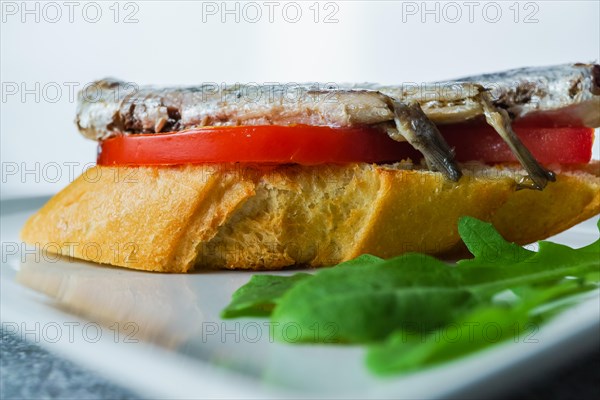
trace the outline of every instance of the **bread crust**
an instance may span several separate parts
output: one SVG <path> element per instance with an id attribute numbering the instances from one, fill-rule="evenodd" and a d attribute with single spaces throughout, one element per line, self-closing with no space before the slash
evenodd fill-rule
<path id="1" fill-rule="evenodd" d="M 186 272 L 195 268 L 276 269 L 296 265 L 316 267 L 335 264 L 366 253 L 388 258 L 411 250 L 440 255 L 455 251 L 461 244 L 456 227 L 459 216 L 468 215 L 492 222 L 506 239 L 523 245 L 550 236 L 600 213 L 600 164 L 596 162 L 589 165 L 571 168 L 551 166 L 559 178 L 543 191 L 516 190 L 515 177 L 524 172 L 516 167 L 463 166 L 465 174 L 459 183 L 448 182 L 439 173 L 418 169 L 406 164 L 380 166 L 368 164 L 332 165 L 308 167 L 294 166 L 263 167 L 232 165 L 205 165 L 170 167 L 115 167 L 97 166 L 87 171 L 54 197 L 26 222 L 21 234 L 24 241 L 64 255 L 95 262 L 143 270 L 165 272 Z"/>

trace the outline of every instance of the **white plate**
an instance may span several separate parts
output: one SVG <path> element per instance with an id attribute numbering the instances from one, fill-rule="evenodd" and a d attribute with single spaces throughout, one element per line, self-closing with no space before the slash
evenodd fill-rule
<path id="1" fill-rule="evenodd" d="M 32 210 L 20 211 L 16 209 L 25 205 L 13 202 L 2 206 L 1 316 L 3 328 L 82 364 L 145 396 L 171 398 L 311 398 L 424 398 L 458 396 L 478 397 L 499 392 L 599 345 L 600 305 L 597 293 L 592 293 L 589 300 L 565 312 L 543 327 L 528 341 L 508 342 L 457 361 L 413 374 L 383 379 L 371 375 L 364 366 L 364 349 L 351 346 L 289 345 L 272 342 L 267 321 L 259 319 L 221 320 L 218 313 L 228 304 L 232 292 L 248 281 L 252 273 L 240 272 L 215 272 L 184 275 L 167 275 L 103 267 L 90 263 L 44 257 L 18 240 L 18 231 Z M 583 223 L 551 239 L 572 246 L 586 245 L 599 238 L 595 219 Z"/>

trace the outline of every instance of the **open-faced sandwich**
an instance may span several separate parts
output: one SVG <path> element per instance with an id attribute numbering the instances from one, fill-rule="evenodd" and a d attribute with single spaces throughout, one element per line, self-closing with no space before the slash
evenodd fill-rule
<path id="1" fill-rule="evenodd" d="M 411 250 L 439 255 L 457 254 L 462 247 L 456 226 L 459 216 L 471 216 L 491 222 L 507 240 L 524 245 L 562 231 L 600 212 L 600 165 L 591 160 L 594 128 L 600 126 L 600 65 L 577 64 L 542 68 L 528 68 L 426 85 L 321 87 L 308 85 L 247 85 L 165 88 L 141 87 L 114 80 L 100 80 L 79 94 L 77 124 L 82 135 L 99 142 L 97 166 L 85 172 L 29 219 L 22 231 L 22 239 L 46 250 L 100 263 L 152 271 L 181 272 L 204 268 L 275 269 L 296 265 L 316 267 L 335 264 L 366 253 L 388 258 Z"/>

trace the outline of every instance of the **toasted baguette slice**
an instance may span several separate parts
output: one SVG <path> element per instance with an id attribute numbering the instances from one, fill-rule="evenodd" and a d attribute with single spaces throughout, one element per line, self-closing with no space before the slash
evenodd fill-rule
<path id="1" fill-rule="evenodd" d="M 366 164 L 305 167 L 298 166 L 260 167 L 213 165 L 170 167 L 93 167 L 54 197 L 27 222 L 22 231 L 22 239 L 45 250 L 95 262 L 149 271 L 178 272 L 210 268 L 253 269 L 276 269 L 296 265 L 316 267 L 336 264 L 365 253 L 389 258 L 411 250 L 440 255 L 455 251 L 461 244 L 457 231 L 459 216 L 468 215 L 492 222 L 505 238 L 520 244 L 526 244 L 556 234 L 600 212 L 600 164 L 596 162 L 579 168 L 552 166 L 558 178 L 543 191 L 517 190 L 515 180 L 525 172 L 515 167 L 462 166 L 466 175 L 457 183 L 447 181 L 438 173 L 423 170 L 407 164 L 381 166 Z"/>

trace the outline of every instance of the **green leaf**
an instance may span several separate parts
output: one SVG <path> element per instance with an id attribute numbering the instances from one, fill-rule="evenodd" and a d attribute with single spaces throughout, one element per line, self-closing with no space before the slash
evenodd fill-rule
<path id="1" fill-rule="evenodd" d="M 298 283 L 311 277 L 311 274 L 303 273 L 299 273 L 291 276 L 267 275 L 254 275 L 247 284 L 238 289 L 232 296 L 232 301 L 221 313 L 221 317 L 226 319 L 229 318 L 259 316 L 266 316 L 270 315 L 275 305 L 282 295 Z M 340 264 L 336 267 L 360 265 L 367 265 L 383 261 L 381 258 L 371 255 L 366 254 Z"/>
<path id="2" fill-rule="evenodd" d="M 527 290 L 527 294 L 513 307 L 485 306 L 478 307 L 442 328 L 433 332 L 422 331 L 398 330 L 384 342 L 370 347 L 366 359 L 367 366 L 373 372 L 379 375 L 387 375 L 412 371 L 469 355 L 479 350 L 507 341 L 527 343 L 537 343 L 536 335 L 542 322 L 573 303 L 568 298 L 589 289 L 573 281 L 564 281 L 561 285 L 541 290 Z M 533 313 L 531 311 L 547 303 L 552 305 L 541 312 Z"/>
<path id="3" fill-rule="evenodd" d="M 585 276 L 596 271 L 600 268 L 600 242 L 595 243 L 596 251 L 590 251 L 589 245 L 584 251 L 549 242 L 539 242 L 540 250 L 527 260 L 511 265 L 498 265 L 494 268 L 478 266 L 462 270 L 463 283 L 468 286 L 475 293 L 481 296 L 486 297 L 505 288 L 527 285 L 552 284 L 567 276 Z"/>
<path id="4" fill-rule="evenodd" d="M 320 271 L 314 277 L 291 288 L 280 300 L 272 315 L 272 321 L 279 329 L 275 329 L 275 337 L 284 341 L 320 342 L 324 341 L 347 342 L 367 342 L 382 339 L 401 326 L 409 326 L 419 323 L 428 329 L 437 327 L 451 320 L 472 298 L 470 293 L 459 286 L 460 282 L 454 269 L 432 257 L 416 254 L 409 254 L 398 258 L 365 265 L 357 264 Z M 294 336 L 286 333 L 293 326 Z M 334 328 L 331 334 L 331 329 L 323 330 L 325 326 Z"/>
<path id="5" fill-rule="evenodd" d="M 373 372 L 379 375 L 386 375 L 413 371 L 417 369 L 469 354 L 491 345 L 512 338 L 519 338 L 521 331 L 529 327 L 530 321 L 525 307 L 512 308 L 488 307 L 482 307 L 472 312 L 434 332 L 398 330 L 385 343 L 370 347 L 366 357 L 367 367 Z"/>
<path id="6" fill-rule="evenodd" d="M 385 260 L 373 255 L 368 254 L 364 254 L 352 259 L 344 262 L 337 265 L 337 267 L 346 266 L 361 266 L 375 264 Z"/>
<path id="7" fill-rule="evenodd" d="M 358 264 L 321 271 L 310 280 L 296 285 L 283 295 L 272 315 L 272 320 L 279 328 L 275 330 L 275 337 L 281 341 L 317 342 L 328 341 L 358 343 L 366 343 L 384 339 L 395 330 L 410 326 L 418 326 L 424 331 L 436 328 L 453 320 L 479 305 L 489 305 L 494 295 L 508 288 L 529 285 L 553 284 L 566 276 L 579 276 L 598 270 L 598 254 L 587 250 L 582 253 L 568 247 L 543 241 L 538 252 L 522 261 L 510 264 L 506 258 L 495 259 L 494 263 L 476 257 L 472 263 L 460 263 L 454 269 L 430 256 L 411 254 L 367 265 Z M 489 224 L 480 225 L 482 234 L 469 236 L 483 248 L 491 243 Z M 497 236 L 492 238 L 498 248 L 513 248 Z M 328 332 L 321 334 L 323 326 L 334 327 L 334 333 Z M 293 327 L 293 336 L 287 333 Z"/>
<path id="8" fill-rule="evenodd" d="M 475 256 L 475 260 L 463 260 L 458 263 L 464 267 L 476 265 L 481 266 L 494 266 L 505 264 L 513 264 L 517 262 L 523 261 L 534 255 L 535 253 L 515 244 L 505 241 L 502 237 L 495 229 L 492 224 L 481 221 L 472 217 L 465 216 L 459 219 L 458 228 L 459 233 L 463 241 L 471 253 Z"/>
<path id="9" fill-rule="evenodd" d="M 221 318 L 232 318 L 248 316 L 266 316 L 270 315 L 277 301 L 284 293 L 297 284 L 302 281 L 311 278 L 312 275 L 305 273 L 300 273 L 290 276 L 262 275 L 253 275 L 247 284 L 241 287 L 233 293 L 231 302 L 221 313 Z"/>
<path id="10" fill-rule="evenodd" d="M 532 252 L 504 240 L 490 224 L 464 216 L 458 223 L 459 233 L 473 255 L 474 259 L 458 261 L 455 268 L 430 256 L 413 253 L 387 260 L 367 255 L 318 272 L 313 275 L 299 274 L 289 277 L 259 275 L 235 293 L 231 303 L 223 312 L 224 317 L 271 315 L 276 339 L 287 342 L 324 342 L 365 343 L 371 345 L 367 364 L 377 373 L 403 372 L 459 357 L 492 344 L 484 331 L 473 332 L 466 343 L 464 337 L 439 343 L 432 334 L 441 334 L 461 323 L 496 324 L 502 331 L 494 342 L 511 338 L 510 327 L 514 326 L 512 335 L 518 338 L 528 324 L 550 316 L 577 300 L 575 294 L 597 288 L 600 275 L 600 240 L 580 249 L 547 242 L 539 242 L 539 252 Z"/>

